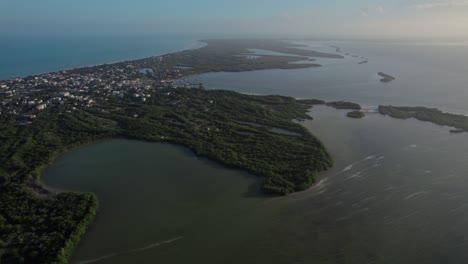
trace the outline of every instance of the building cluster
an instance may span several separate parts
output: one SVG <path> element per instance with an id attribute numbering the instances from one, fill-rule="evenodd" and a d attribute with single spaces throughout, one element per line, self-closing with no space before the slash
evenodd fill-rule
<path id="1" fill-rule="evenodd" d="M 67 111 L 71 111 L 85 107 L 94 107 L 105 101 L 116 100 L 126 97 L 145 102 L 150 97 L 154 89 L 179 86 L 182 74 L 179 69 L 173 67 L 156 73 L 152 71 L 143 73 L 137 62 L 123 62 L 109 65 L 103 65 L 66 71 L 62 71 L 21 78 L 0 81 L 0 115 L 14 115 L 17 119 L 19 124 L 23 125 L 31 123 L 38 113 L 49 107 L 65 104 Z M 163 56 L 150 58 L 158 63 L 163 63 Z"/>

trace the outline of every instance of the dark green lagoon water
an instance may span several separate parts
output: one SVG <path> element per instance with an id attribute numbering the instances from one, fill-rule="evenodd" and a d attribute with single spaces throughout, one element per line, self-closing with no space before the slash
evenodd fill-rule
<path id="1" fill-rule="evenodd" d="M 96 221 L 77 250 L 73 259 L 74 263 L 108 263 L 146 263 L 150 260 L 168 263 L 182 263 L 195 259 L 203 259 L 209 255 L 213 263 L 224 259 L 226 255 L 241 249 L 243 242 L 257 238 L 264 230 L 258 228 L 267 213 L 255 214 L 265 201 L 257 191 L 250 191 L 252 186 L 255 190 L 258 179 L 239 171 L 227 170 L 220 166 L 206 160 L 195 157 L 190 151 L 178 146 L 123 140 L 113 140 L 81 148 L 65 155 L 50 168 L 43 180 L 47 185 L 66 190 L 95 192 L 98 196 L 101 207 Z M 240 227 L 244 232 L 238 232 Z M 156 245 L 162 242 L 161 247 Z"/>
<path id="2" fill-rule="evenodd" d="M 446 128 L 412 120 L 397 120 L 372 114 L 361 120 L 345 118 L 346 112 L 324 107 L 316 107 L 311 113 L 316 120 L 303 123 L 323 140 L 335 158 L 337 166 L 322 175 L 316 186 L 305 192 L 277 198 L 265 197 L 258 191 L 258 179 L 240 171 L 226 169 L 209 161 L 195 157 L 190 151 L 178 146 L 122 140 L 114 140 L 84 147 L 66 154 L 49 169 L 43 180 L 49 186 L 68 190 L 96 192 L 101 206 L 97 219 L 74 254 L 72 263 L 352 263 L 465 263 L 468 234 L 468 162 L 468 134 L 450 134 Z"/>

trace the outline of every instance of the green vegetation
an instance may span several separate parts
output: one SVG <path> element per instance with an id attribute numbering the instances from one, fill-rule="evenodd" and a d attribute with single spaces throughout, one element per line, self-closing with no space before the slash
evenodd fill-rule
<path id="1" fill-rule="evenodd" d="M 379 111 L 381 114 L 390 116 L 394 118 L 404 119 L 413 118 L 423 121 L 427 121 L 436 124 L 440 125 L 453 127 L 457 129 L 451 132 L 455 132 L 468 131 L 468 116 L 461 115 L 457 114 L 445 113 L 436 108 L 416 107 L 406 107 L 384 106 L 379 106 Z"/>
<path id="2" fill-rule="evenodd" d="M 365 117 L 365 113 L 361 111 L 350 111 L 352 112 L 348 112 L 347 115 L 348 117 L 353 118 L 361 118 Z"/>
<path id="3" fill-rule="evenodd" d="M 342 109 L 357 110 L 361 110 L 361 106 L 359 104 L 350 102 L 342 101 L 337 101 L 335 102 L 327 102 L 326 105 L 337 109 Z"/>
<path id="4" fill-rule="evenodd" d="M 223 50 L 228 49 L 234 51 L 245 53 L 249 53 L 250 52 L 244 48 L 266 50 L 286 54 L 290 54 L 298 56 L 308 57 L 329 58 L 345 58 L 342 56 L 337 54 L 333 54 L 314 51 L 300 48 L 307 47 L 306 45 L 296 44 L 285 41 L 268 39 L 263 40 L 261 39 L 240 39 L 234 40 L 213 39 L 209 40 L 203 40 L 208 44 L 207 48 L 217 47 L 223 49 Z"/>
<path id="5" fill-rule="evenodd" d="M 380 80 L 381 82 L 386 83 L 390 82 L 396 79 L 396 78 L 390 75 L 386 74 L 382 72 L 379 72 L 378 75 L 383 78 Z"/>
<path id="6" fill-rule="evenodd" d="M 72 148 L 95 141 L 114 137 L 179 144 L 188 147 L 198 155 L 206 157 L 231 167 L 244 169 L 265 179 L 263 190 L 268 193 L 283 195 L 309 188 L 319 172 L 327 169 L 334 163 L 323 144 L 303 127 L 291 120 L 310 118 L 306 113 L 312 105 L 310 101 L 278 96 L 252 96 L 226 91 L 177 88 L 151 89 L 151 97 L 144 103 L 129 95 L 119 98 L 113 97 L 96 107 L 77 108 L 71 111 L 71 103 L 49 107 L 37 113 L 37 118 L 28 126 L 19 126 L 17 116 L 8 114 L 0 115 L 0 246 L 0 263 L 66 263 L 69 255 L 96 213 L 97 199 L 93 194 L 73 193 L 56 194 L 43 188 L 40 183 L 41 171 L 60 154 Z M 273 127 L 297 133 L 293 135 L 275 133 Z"/>
<path id="7" fill-rule="evenodd" d="M 316 99 L 299 99 L 298 102 L 311 105 L 321 105 L 325 104 L 325 101 Z"/>
<path id="8" fill-rule="evenodd" d="M 57 195 L 51 198 L 41 197 L 34 193 L 25 185 L 9 183 L 1 185 L 0 204 L 0 238 L 1 248 L 0 257 L 1 263 L 67 263 L 67 259 L 73 248 L 95 215 L 97 207 L 97 200 L 94 194 L 84 194 L 66 193 Z"/>
<path id="9" fill-rule="evenodd" d="M 299 49 L 300 45 L 291 44 L 287 42 L 275 40 L 204 40 L 208 45 L 202 48 L 193 50 L 188 50 L 164 55 L 162 60 L 158 57 L 153 57 L 127 62 L 116 63 L 108 65 L 75 69 L 74 72 L 81 73 L 91 72 L 99 68 L 105 69 L 114 66 L 125 66 L 131 63 L 134 67 L 142 69 L 150 69 L 154 72 L 154 76 L 160 77 L 166 73 L 168 69 L 178 69 L 183 76 L 192 75 L 210 72 L 234 72 L 273 69 L 294 69 L 314 67 L 319 67 L 319 64 L 309 63 L 292 63 L 307 60 L 311 57 L 344 58 L 339 55 L 331 54 Z M 247 57 L 252 54 L 248 49 L 261 49 L 290 54 L 290 56 L 282 56 L 260 55 L 253 59 Z"/>

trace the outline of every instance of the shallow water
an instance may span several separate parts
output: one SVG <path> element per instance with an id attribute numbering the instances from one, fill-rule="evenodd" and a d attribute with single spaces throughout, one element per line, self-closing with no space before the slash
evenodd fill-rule
<path id="1" fill-rule="evenodd" d="M 367 106 L 375 106 L 381 104 L 386 104 L 435 107 L 451 112 L 468 114 L 468 74 L 468 66 L 466 62 L 468 57 L 468 45 L 444 45 L 444 43 L 380 42 L 365 42 L 335 41 L 324 42 L 304 41 L 313 50 L 333 53 L 337 50 L 329 45 L 335 45 L 341 47 L 345 59 L 333 59 L 319 58 L 314 63 L 322 64 L 324 67 L 293 70 L 271 70 L 237 73 L 210 73 L 193 77 L 192 81 L 198 83 L 202 82 L 206 88 L 228 89 L 248 93 L 286 95 L 301 98 L 315 98 L 329 100 L 348 100 L 357 102 Z M 377 72 L 384 72 L 396 77 L 395 81 L 388 83 L 381 83 Z M 357 64 L 365 59 L 370 61 L 365 64 Z"/>

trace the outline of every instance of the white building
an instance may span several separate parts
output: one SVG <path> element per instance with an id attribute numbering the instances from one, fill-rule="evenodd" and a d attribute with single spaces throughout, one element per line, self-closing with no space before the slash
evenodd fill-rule
<path id="1" fill-rule="evenodd" d="M 48 106 L 45 104 L 41 104 L 36 107 L 38 111 L 39 110 L 43 110 Z"/>

